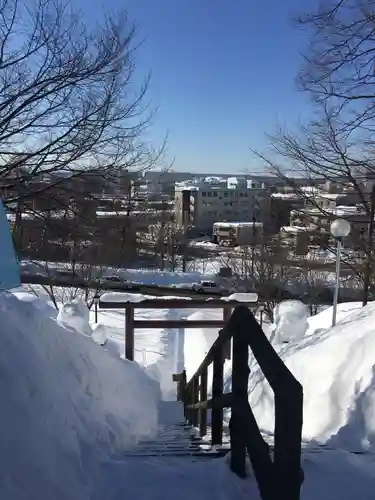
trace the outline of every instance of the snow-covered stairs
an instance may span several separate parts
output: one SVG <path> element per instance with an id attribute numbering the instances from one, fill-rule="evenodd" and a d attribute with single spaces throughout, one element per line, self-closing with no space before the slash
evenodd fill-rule
<path id="1" fill-rule="evenodd" d="M 183 405 L 179 402 L 173 401 L 167 402 L 161 401 L 159 407 L 159 430 L 155 438 L 139 442 L 135 448 L 122 456 L 131 458 L 142 457 L 185 457 L 191 461 L 204 460 L 221 457 L 227 453 L 229 449 L 214 449 L 206 442 L 197 437 L 195 429 L 184 421 L 183 410 Z"/>

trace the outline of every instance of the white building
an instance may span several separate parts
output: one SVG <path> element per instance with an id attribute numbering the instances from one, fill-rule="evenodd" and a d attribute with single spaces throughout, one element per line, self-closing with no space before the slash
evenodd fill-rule
<path id="1" fill-rule="evenodd" d="M 200 182 L 187 184 L 181 183 L 175 185 L 175 199 L 176 219 L 182 226 L 185 222 L 203 231 L 210 231 L 214 222 L 251 222 L 255 216 L 258 221 L 259 211 L 258 199 L 269 196 L 264 184 L 262 185 L 249 184 L 245 179 L 231 178 L 227 180 L 218 178 L 210 178 Z"/>

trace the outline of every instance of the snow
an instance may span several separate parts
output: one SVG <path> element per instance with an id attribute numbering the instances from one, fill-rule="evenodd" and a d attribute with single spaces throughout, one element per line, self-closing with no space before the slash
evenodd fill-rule
<path id="1" fill-rule="evenodd" d="M 296 234 L 316 231 L 317 227 L 318 226 L 308 226 L 310 227 L 302 226 L 298 226 L 292 225 L 294 226 L 283 226 L 280 228 L 280 232 L 290 233 L 292 234 Z"/>
<path id="2" fill-rule="evenodd" d="M 94 324 L 92 327 L 92 334 L 91 336 L 94 341 L 98 344 L 102 346 L 103 346 L 107 343 L 108 339 L 108 331 L 107 327 L 103 324 L 98 323 L 100 324 Z"/>
<path id="3" fill-rule="evenodd" d="M 141 302 L 150 298 L 152 298 L 148 296 L 143 294 L 116 292 L 106 292 L 100 295 L 100 301 L 104 303 L 106 302 L 137 303 Z"/>
<path id="4" fill-rule="evenodd" d="M 128 269 L 119 271 L 117 274 L 123 278 L 131 282 L 135 282 L 147 285 L 157 284 L 161 286 L 166 286 L 181 283 L 193 283 L 202 279 L 208 279 L 213 278 L 213 272 L 206 273 L 198 272 L 191 272 L 187 273 L 162 271 L 158 270 L 138 270 Z"/>
<path id="5" fill-rule="evenodd" d="M 356 498 L 370 498 L 369 487 L 375 480 L 375 455 L 354 455 L 346 451 L 374 451 L 375 437 L 375 383 L 373 354 L 375 347 L 373 328 L 375 317 L 375 304 L 370 304 L 365 308 L 361 308 L 359 303 L 339 304 L 337 327 L 330 329 L 332 307 L 309 319 L 309 327 L 304 336 L 291 343 L 275 346 L 282 358 L 303 385 L 305 402 L 303 436 L 306 446 L 303 456 L 303 467 L 305 471 L 305 481 L 302 491 L 302 500 L 342 498 L 349 500 Z M 252 362 L 249 386 L 249 400 L 261 429 L 269 435 L 273 433 L 274 425 L 273 396 L 258 367 Z M 186 330 L 184 352 L 188 378 L 193 375 L 217 335 L 217 330 L 212 329 Z M 188 319 L 218 319 L 218 311 L 205 311 L 204 313 L 196 312 Z M 230 361 L 224 364 L 225 391 L 229 391 L 231 382 Z M 324 452 L 315 451 L 315 444 L 323 444 L 327 447 Z M 212 376 L 212 366 L 209 372 L 209 381 Z M 226 417 L 227 423 L 231 413 L 227 412 Z"/>
<path id="6" fill-rule="evenodd" d="M 304 387 L 304 416 L 303 439 L 311 445 L 319 444 L 334 448 L 358 452 L 375 451 L 375 367 L 373 356 L 375 349 L 375 340 L 372 327 L 375 323 L 375 303 L 371 303 L 363 309 L 360 303 L 339 304 L 336 327 L 331 329 L 332 306 L 317 315 L 307 319 L 306 307 L 297 301 L 286 301 L 281 304 L 276 312 L 276 321 L 280 329 L 281 341 L 273 340 L 275 348 L 284 361 Z M 258 366 L 251 359 L 251 372 L 249 382 L 249 400 L 261 429 L 266 433 L 272 435 L 274 426 L 274 414 L 273 395 Z M 184 356 L 188 378 L 193 375 L 211 346 L 217 337 L 218 329 L 205 329 L 185 330 Z M 193 313 L 188 319 L 219 319 L 219 312 L 214 310 Z M 229 391 L 231 380 L 230 361 L 224 365 L 225 379 L 225 386 Z M 281 344 L 282 340 L 289 340 L 289 344 Z M 227 422 L 230 416 L 229 411 L 226 416 Z M 210 370 L 209 380 L 212 374 Z"/>
<path id="7" fill-rule="evenodd" d="M 218 328 L 195 328 L 193 329 L 186 329 L 184 335 L 184 358 L 186 371 L 188 380 L 192 377 L 203 360 L 209 349 L 218 336 Z M 188 321 L 211 320 L 222 319 L 222 312 L 217 310 L 205 310 L 203 311 L 196 311 L 188 316 Z"/>
<path id="8" fill-rule="evenodd" d="M 103 303 L 108 302 L 131 303 L 138 303 L 142 302 L 146 300 L 158 299 L 163 300 L 163 299 L 168 300 L 172 299 L 191 300 L 191 297 L 183 297 L 163 296 L 157 297 L 149 295 L 118 292 L 106 292 L 101 295 L 100 300 Z"/>
<path id="9" fill-rule="evenodd" d="M 238 293 L 234 293 L 227 297 L 222 297 L 222 300 L 227 301 L 247 302 L 251 302 L 256 303 L 258 300 L 258 294 L 254 293 L 244 293 L 236 292 Z"/>
<path id="10" fill-rule="evenodd" d="M 224 228 L 238 228 L 243 227 L 247 228 L 260 227 L 264 224 L 263 223 L 258 221 L 253 221 L 255 222 L 216 222 L 213 224 L 213 228 L 219 229 Z"/>
<path id="11" fill-rule="evenodd" d="M 359 309 L 356 304 L 350 308 L 340 308 L 336 327 L 327 329 L 327 323 L 332 314 L 332 307 L 317 315 L 310 323 L 313 334 L 308 331 L 306 336 L 301 340 L 275 347 L 283 360 L 304 387 L 304 415 L 303 438 L 306 442 L 323 444 L 330 447 L 345 449 L 351 451 L 375 451 L 375 373 L 374 366 L 375 339 L 374 335 L 375 313 L 375 302 Z M 249 381 L 249 400 L 261 428 L 268 433 L 273 433 L 274 417 L 273 395 L 270 388 L 257 366 L 253 366 Z"/>
<path id="12" fill-rule="evenodd" d="M 308 328 L 308 310 L 306 305 L 300 301 L 296 300 L 288 300 L 278 303 L 274 309 L 274 322 L 272 334 L 270 337 L 270 342 L 276 344 L 284 342 L 295 341 L 303 338 L 305 335 Z"/>
<path id="13" fill-rule="evenodd" d="M 271 193 L 271 197 L 273 198 L 288 199 L 293 199 L 297 200 L 302 198 L 297 194 L 295 193 Z"/>
<path id="14" fill-rule="evenodd" d="M 311 335 L 315 333 L 331 327 L 332 321 L 332 314 L 333 312 L 332 307 L 326 307 L 323 311 L 316 315 L 308 318 L 308 322 L 309 326 L 307 332 L 308 335 Z M 354 311 L 362 308 L 362 302 L 351 302 L 347 303 L 342 303 L 338 304 L 337 309 L 337 319 L 336 319 L 338 323 L 343 323 L 343 320 Z"/>
<path id="15" fill-rule="evenodd" d="M 94 500 L 122 500 L 127 496 L 158 500 L 162 498 L 209 500 L 213 498 L 223 500 L 260 499 L 253 477 L 243 481 L 231 474 L 225 459 L 194 463 L 178 458 L 123 458 L 122 453 L 142 438 L 155 436 L 158 419 L 175 420 L 173 414 L 161 416 L 159 398 L 175 399 L 176 387 L 171 375 L 186 367 L 188 379 L 196 370 L 219 333 L 217 329 L 137 329 L 135 336 L 135 364 L 124 360 L 125 310 L 99 310 L 96 324 L 94 310 L 89 313 L 78 300 L 59 305 L 60 312 L 24 290 L 0 295 L 0 308 L 3 313 L 2 332 L 4 347 L 0 359 L 2 405 L 0 411 L 0 457 L 6 466 L 0 469 L 0 497 L 12 500 L 33 500 L 39 498 Z M 284 338 L 291 333 L 288 344 L 275 343 L 274 347 L 304 387 L 304 421 L 303 436 L 306 446 L 303 456 L 305 476 L 301 500 L 372 499 L 375 482 L 375 450 L 375 380 L 373 354 L 375 347 L 373 328 L 375 321 L 375 302 L 363 308 L 360 303 L 339 304 L 336 327 L 331 329 L 332 307 L 307 319 L 304 305 L 287 301 L 275 311 L 275 320 Z M 273 394 L 252 358 L 249 382 L 249 400 L 261 430 L 272 436 L 274 425 Z M 222 310 L 171 309 L 136 309 L 135 319 L 153 320 L 170 319 L 221 319 Z M 152 297 L 140 294 L 109 293 L 104 300 L 137 303 Z M 225 392 L 231 389 L 231 361 L 225 361 Z M 249 300 L 235 293 L 230 300 Z M 316 444 L 325 445 L 325 451 L 316 451 Z M 368 452 L 357 456 L 347 451 Z M 266 335 L 271 335 L 265 324 Z"/>
<path id="16" fill-rule="evenodd" d="M 100 479 L 100 466 L 105 457 L 133 446 L 140 438 L 153 436 L 157 429 L 159 387 L 148 378 L 137 364 L 112 358 L 92 340 L 57 322 L 53 311 L 47 312 L 48 306 L 40 299 L 25 300 L 25 294 L 3 292 L 0 296 L 2 350 L 0 354 L 0 390 L 1 398 L 0 421 L 0 497 L 9 500 L 34 500 L 40 498 L 49 498 L 59 500 L 91 500 Z"/>
<path id="17" fill-rule="evenodd" d="M 73 328 L 78 332 L 88 336 L 92 336 L 92 331 L 91 327 L 89 323 L 89 309 L 83 301 L 79 299 L 75 299 L 62 305 L 58 314 L 57 320 L 61 325 L 66 326 Z"/>

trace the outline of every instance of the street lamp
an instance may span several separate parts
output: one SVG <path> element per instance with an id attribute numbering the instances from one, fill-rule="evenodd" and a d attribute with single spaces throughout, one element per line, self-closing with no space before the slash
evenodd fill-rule
<path id="1" fill-rule="evenodd" d="M 341 258 L 342 242 L 343 238 L 349 235 L 351 227 L 349 221 L 340 218 L 335 220 L 331 224 L 330 229 L 331 235 L 335 238 L 337 243 L 336 262 L 336 274 L 333 305 L 332 324 L 333 328 L 336 324 L 337 307 L 340 282 L 340 268 Z"/>

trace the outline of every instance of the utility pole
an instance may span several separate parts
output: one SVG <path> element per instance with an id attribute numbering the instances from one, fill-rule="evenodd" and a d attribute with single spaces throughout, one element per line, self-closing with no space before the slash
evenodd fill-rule
<path id="1" fill-rule="evenodd" d="M 372 271 L 372 249 L 374 228 L 375 206 L 375 184 L 373 184 L 371 194 L 370 217 L 368 226 L 367 243 L 367 258 L 366 265 L 364 273 L 364 277 L 363 300 L 362 305 L 364 306 L 367 304 Z"/>

